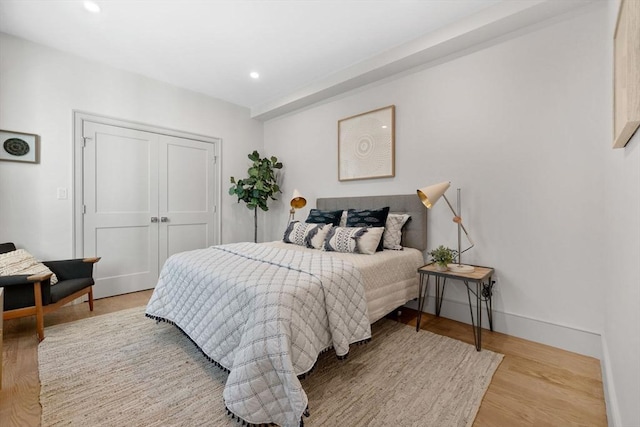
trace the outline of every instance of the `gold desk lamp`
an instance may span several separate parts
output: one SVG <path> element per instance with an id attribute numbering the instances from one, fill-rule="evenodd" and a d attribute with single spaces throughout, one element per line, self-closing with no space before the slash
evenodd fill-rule
<path id="1" fill-rule="evenodd" d="M 296 209 L 300 209 L 306 206 L 306 200 L 297 189 L 294 189 L 292 196 L 290 200 L 290 204 L 291 208 L 289 212 L 289 223 L 293 221 Z"/>

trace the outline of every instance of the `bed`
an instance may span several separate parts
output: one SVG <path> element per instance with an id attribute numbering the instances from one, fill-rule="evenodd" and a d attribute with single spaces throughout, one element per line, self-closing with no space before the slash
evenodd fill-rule
<path id="1" fill-rule="evenodd" d="M 422 252 L 426 246 L 426 210 L 415 195 L 317 199 L 317 209 L 365 209 L 389 206 L 390 212 L 407 213 L 412 216 L 403 229 L 403 251 L 385 250 L 374 255 L 326 252 L 281 242 L 230 244 L 176 254 L 167 260 L 146 310 L 147 316 L 160 321 L 170 322 L 182 330 L 210 360 L 229 373 L 223 394 L 224 403 L 231 415 L 248 424 L 275 424 L 286 427 L 299 425 L 303 414 L 308 415 L 307 398 L 298 379 L 313 370 L 319 353 L 331 350 L 340 358 L 347 357 L 350 345 L 367 342 L 371 337 L 370 324 L 417 296 L 418 283 L 417 268 L 423 264 Z"/>

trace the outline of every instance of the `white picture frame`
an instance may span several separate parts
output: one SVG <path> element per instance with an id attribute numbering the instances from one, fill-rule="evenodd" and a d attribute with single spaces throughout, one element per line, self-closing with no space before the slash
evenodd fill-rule
<path id="1" fill-rule="evenodd" d="M 12 131 L 0 130 L 0 160 L 6 161 L 30 163 L 39 163 L 39 140 L 38 135 Z"/>
<path id="2" fill-rule="evenodd" d="M 391 105 L 343 119 L 338 121 L 338 177 L 339 181 L 393 177 L 395 176 L 395 106 Z"/>

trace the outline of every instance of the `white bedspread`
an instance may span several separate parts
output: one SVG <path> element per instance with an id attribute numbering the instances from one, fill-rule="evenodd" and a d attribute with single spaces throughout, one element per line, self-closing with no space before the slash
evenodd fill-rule
<path id="1" fill-rule="evenodd" d="M 422 252 L 412 248 L 405 248 L 401 250 L 386 250 L 370 255 L 355 253 L 323 252 L 328 255 L 352 263 L 360 272 L 363 279 L 370 323 L 377 321 L 396 308 L 417 297 L 419 280 L 417 270 L 425 264 Z M 285 243 L 281 241 L 274 241 L 263 244 L 275 247 L 305 252 L 317 253 L 319 250 Z"/>
<path id="2" fill-rule="evenodd" d="M 167 260 L 146 310 L 148 316 L 167 320 L 177 325 L 212 359 L 230 372 L 223 395 L 226 407 L 241 419 L 254 424 L 273 423 L 283 426 L 297 426 L 308 403 L 307 397 L 297 377 L 313 368 L 320 352 L 333 346 L 338 357 L 347 355 L 350 344 L 369 339 L 371 334 L 361 274 L 351 263 L 322 253 L 301 252 L 250 243 L 236 243 L 176 254 Z"/>

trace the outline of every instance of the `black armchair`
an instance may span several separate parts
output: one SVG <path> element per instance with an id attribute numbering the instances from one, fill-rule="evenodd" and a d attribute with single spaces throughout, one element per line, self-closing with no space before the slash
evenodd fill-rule
<path id="1" fill-rule="evenodd" d="M 41 342 L 44 338 L 44 315 L 88 293 L 89 310 L 93 312 L 93 296 L 92 287 L 95 283 L 92 277 L 93 271 L 93 264 L 99 261 L 99 257 L 90 258 L 42 262 L 57 276 L 58 282 L 53 286 L 49 285 L 51 274 L 0 276 L 0 287 L 4 287 L 4 309 L 3 320 L 35 315 L 38 338 Z M 5 253 L 16 250 L 14 243 L 2 243 L 0 247 L 0 253 Z"/>

